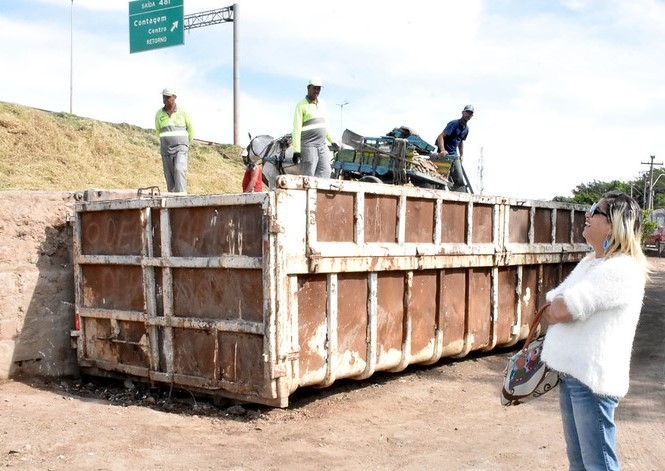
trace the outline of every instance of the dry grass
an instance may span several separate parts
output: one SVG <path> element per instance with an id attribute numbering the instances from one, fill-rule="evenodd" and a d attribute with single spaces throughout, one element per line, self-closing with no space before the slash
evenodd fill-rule
<path id="1" fill-rule="evenodd" d="M 0 102 L 0 190 L 43 190 L 76 191 L 92 188 L 101 189 L 119 189 L 155 186 L 166 191 L 159 151 L 159 141 L 154 131 L 127 124 L 112 124 L 68 114 L 48 112 L 14 104 Z M 220 144 L 208 145 L 196 142 L 190 147 L 188 177 L 188 193 L 193 194 L 211 194 L 240 192 L 244 170 L 240 156 L 242 150 L 239 146 Z"/>

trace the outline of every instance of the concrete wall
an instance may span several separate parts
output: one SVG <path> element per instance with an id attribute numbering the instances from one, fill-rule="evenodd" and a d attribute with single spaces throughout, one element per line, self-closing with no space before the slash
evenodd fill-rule
<path id="1" fill-rule="evenodd" d="M 74 197 L 72 193 L 58 192 L 29 192 L 5 191 L 0 193 L 0 379 L 27 376 L 51 376 L 74 375 L 78 372 L 75 352 L 70 344 L 70 331 L 73 327 L 74 305 L 74 290 L 72 256 L 72 230 L 68 222 Z"/>

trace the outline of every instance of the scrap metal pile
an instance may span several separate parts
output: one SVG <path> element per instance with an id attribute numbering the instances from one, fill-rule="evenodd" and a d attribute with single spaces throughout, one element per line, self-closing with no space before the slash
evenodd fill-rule
<path id="1" fill-rule="evenodd" d="M 336 178 L 364 180 L 400 185 L 409 183 L 424 188 L 449 189 L 448 174 L 451 162 L 447 157 L 434 152 L 436 148 L 425 141 L 413 130 L 405 126 L 400 126 L 380 137 L 365 137 L 346 129 L 343 134 L 342 143 L 348 148 L 338 151 L 332 164 L 333 174 Z"/>

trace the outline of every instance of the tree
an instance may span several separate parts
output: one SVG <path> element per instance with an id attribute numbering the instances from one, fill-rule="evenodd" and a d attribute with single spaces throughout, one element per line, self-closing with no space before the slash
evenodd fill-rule
<path id="1" fill-rule="evenodd" d="M 553 199 L 555 201 L 590 205 L 599 200 L 606 191 L 617 190 L 630 194 L 630 184 L 616 180 L 609 182 L 603 182 L 595 180 L 593 182 L 580 184 L 572 191 L 573 195 L 573 198 L 558 196 Z"/>

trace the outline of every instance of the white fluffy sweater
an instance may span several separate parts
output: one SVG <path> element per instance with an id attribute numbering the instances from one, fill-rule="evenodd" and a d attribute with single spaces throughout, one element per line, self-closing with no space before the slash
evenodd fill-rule
<path id="1" fill-rule="evenodd" d="M 629 370 L 633 341 L 642 305 L 646 278 L 643 265 L 632 257 L 621 255 L 605 259 L 596 259 L 592 253 L 582 260 L 559 286 L 547 293 L 546 300 L 551 301 L 555 296 L 562 295 L 566 305 L 573 318 L 571 322 L 554 324 L 548 327 L 541 358 L 553 369 L 569 374 L 588 386 L 595 394 L 619 397 L 625 396 L 629 387 Z"/>

